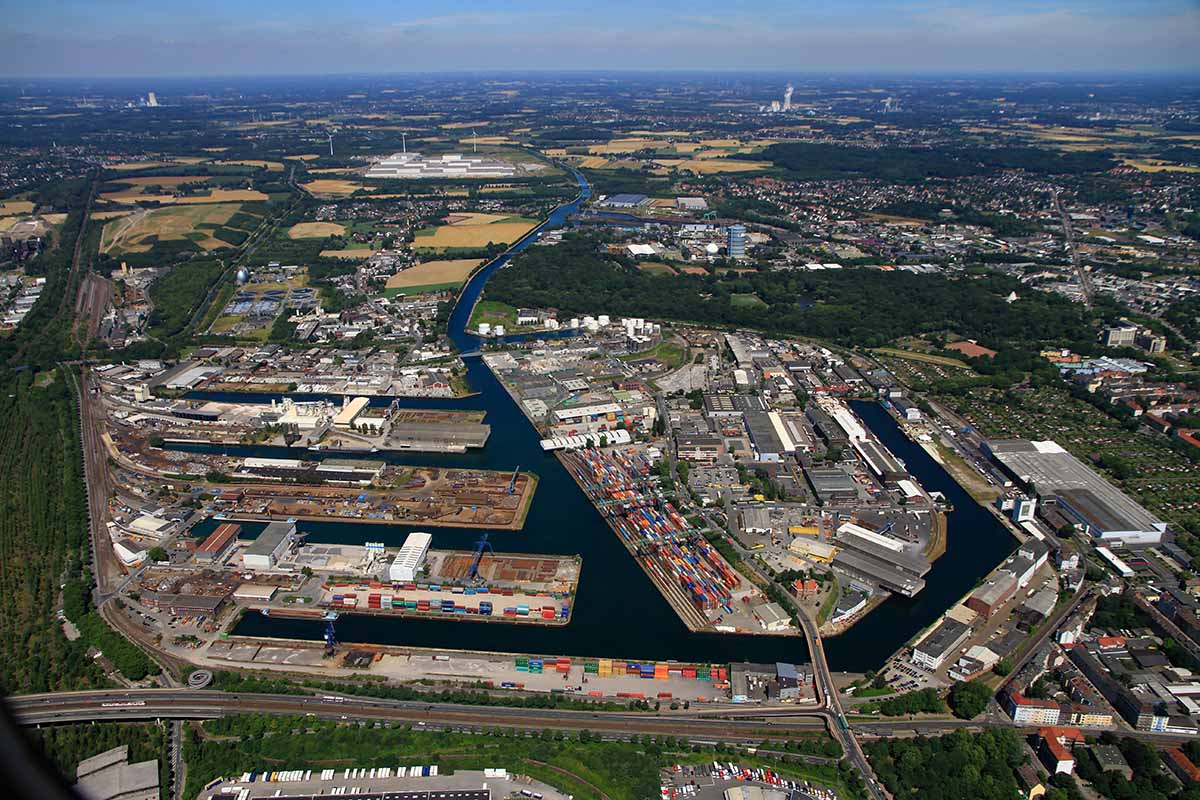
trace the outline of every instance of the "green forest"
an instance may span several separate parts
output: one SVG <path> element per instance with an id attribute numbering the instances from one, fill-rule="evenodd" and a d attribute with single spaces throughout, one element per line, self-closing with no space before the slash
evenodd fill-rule
<path id="1" fill-rule="evenodd" d="M 928 800 L 958 800 L 963 797 L 978 800 L 1010 800 L 1019 795 L 1015 771 L 1025 758 L 1016 733 L 1008 729 L 988 729 L 977 735 L 963 731 L 936 738 L 882 739 L 866 744 L 864 748 L 879 779 L 895 797 Z"/>
<path id="2" fill-rule="evenodd" d="M 960 277 L 863 269 L 815 272 L 762 272 L 746 274 L 660 276 L 648 273 L 600 252 L 598 241 L 584 235 L 574 235 L 555 248 L 531 248 L 493 276 L 486 291 L 486 298 L 516 306 L 553 307 L 563 315 L 603 313 L 762 329 L 775 334 L 806 335 L 849 346 L 872 347 L 884 345 L 900 337 L 947 331 L 997 347 L 1016 348 L 1050 342 L 1090 349 L 1093 336 L 1084 309 L 1062 297 L 1028 290 L 1015 279 L 988 272 Z M 761 299 L 766 307 L 735 302 L 734 295 L 752 295 Z M 1015 290 L 1021 298 L 1010 305 L 1003 298 Z"/>

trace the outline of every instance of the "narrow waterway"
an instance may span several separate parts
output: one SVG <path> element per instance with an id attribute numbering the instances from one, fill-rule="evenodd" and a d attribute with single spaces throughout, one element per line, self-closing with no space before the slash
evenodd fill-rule
<path id="1" fill-rule="evenodd" d="M 470 624 L 450 621 L 344 616 L 336 623 L 340 640 L 422 647 L 653 660 L 795 662 L 808 659 L 802 637 L 699 634 L 688 631 L 558 461 L 541 450 L 536 431 L 477 354 L 464 358 L 473 395 L 459 400 L 403 400 L 405 406 L 485 410 L 493 432 L 485 449 L 461 454 L 362 454 L 364 458 L 383 458 L 409 464 L 534 471 L 541 480 L 524 530 L 490 534 L 497 551 L 581 555 L 584 561 L 570 625 L 553 629 L 506 624 Z M 914 601 L 891 599 L 848 633 L 826 643 L 829 663 L 834 670 L 859 671 L 877 668 L 888 655 L 926 625 L 1006 555 L 1013 545 L 1001 525 L 971 501 L 941 468 L 905 437 L 883 408 L 868 403 L 855 408 L 881 440 L 908 464 L 910 471 L 929 489 L 943 491 L 958 509 L 951 515 L 948 552 L 929 575 L 926 590 Z M 314 542 L 358 543 L 371 540 L 398 547 L 413 526 L 302 522 L 298 527 Z M 489 276 L 509 262 L 510 253 L 485 267 L 466 286 L 449 322 L 450 334 L 461 353 L 476 351 L 479 341 L 465 330 L 471 311 Z M 322 623 L 250 614 L 233 631 L 243 635 L 320 640 Z M 479 529 L 422 528 L 433 533 L 433 547 L 471 549 Z M 559 209 L 512 253 L 525 249 L 539 232 L 562 225 L 590 191 L 582 176 L 577 174 L 582 198 Z M 193 447 L 185 449 L 216 450 L 237 455 L 288 455 L 284 447 Z M 322 457 L 316 453 L 297 451 L 291 457 Z M 223 394 L 208 397 L 233 400 L 247 397 Z M 203 533 L 216 525 L 211 520 L 197 530 Z"/>

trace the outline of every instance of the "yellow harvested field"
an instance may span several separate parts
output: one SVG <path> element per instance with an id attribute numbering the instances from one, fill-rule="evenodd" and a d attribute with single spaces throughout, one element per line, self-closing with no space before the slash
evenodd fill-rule
<path id="1" fill-rule="evenodd" d="M 9 216 L 7 217 L 0 217 L 0 231 L 7 231 L 14 224 L 24 218 L 20 216 Z"/>
<path id="2" fill-rule="evenodd" d="M 770 162 L 723 159 L 693 159 L 680 163 L 676 168 L 700 174 L 716 174 L 728 172 L 744 172 L 761 170 L 771 166 Z"/>
<path id="3" fill-rule="evenodd" d="M 707 147 L 726 148 L 740 146 L 741 142 L 739 139 L 731 138 L 722 138 L 718 139 L 707 139 L 701 140 L 700 144 Z"/>
<path id="4" fill-rule="evenodd" d="M 675 144 L 674 149 L 677 153 L 684 154 L 688 154 L 693 153 L 703 148 L 704 145 L 694 142 L 681 142 Z"/>
<path id="5" fill-rule="evenodd" d="M 187 233 L 200 232 L 206 233 L 206 238 L 195 243 L 205 249 L 215 249 L 229 245 L 211 237 L 210 231 L 196 228 L 201 224 L 223 225 L 241 206 L 236 203 L 185 206 L 148 210 L 140 210 L 109 221 L 104 227 L 101 238 L 100 250 L 105 253 L 144 252 L 151 249 L 153 243 L 144 241 L 149 237 L 155 237 L 159 240 L 179 240 L 187 238 Z"/>
<path id="6" fill-rule="evenodd" d="M 697 131 L 684 131 L 680 130 L 664 131 L 636 130 L 628 132 L 635 136 L 658 137 L 688 137 L 696 135 Z"/>
<path id="7" fill-rule="evenodd" d="M 475 212 L 453 212 L 446 217 L 447 224 L 454 225 L 471 225 L 490 224 L 505 219 L 510 215 Z"/>
<path id="8" fill-rule="evenodd" d="M 486 145 L 501 145 L 514 144 L 515 141 L 506 136 L 481 136 L 479 137 L 468 137 L 459 139 L 459 143 L 463 145 L 483 144 Z"/>
<path id="9" fill-rule="evenodd" d="M 319 168 L 307 170 L 309 174 L 344 174 L 353 173 L 354 168 L 346 167 L 340 168 Z"/>
<path id="10" fill-rule="evenodd" d="M 48 214 L 40 215 L 40 218 L 51 225 L 59 225 L 66 221 L 67 215 L 66 213 L 54 213 L 52 214 Z"/>
<path id="11" fill-rule="evenodd" d="M 100 196 L 103 201 L 122 203 L 154 201 L 163 204 L 185 205 L 235 202 L 265 201 L 269 199 L 267 195 L 256 190 L 240 189 L 231 190 L 216 188 L 206 195 L 177 196 L 173 195 L 146 195 L 133 191 L 106 193 Z"/>
<path id="12" fill-rule="evenodd" d="M 284 160 L 291 159 L 306 161 L 315 160 L 321 158 L 320 154 L 305 153 L 307 154 L 301 154 L 287 155 L 283 156 Z"/>
<path id="13" fill-rule="evenodd" d="M 428 261 L 409 268 L 389 277 L 385 287 L 391 289 L 464 282 L 482 261 L 478 259 L 452 259 Z"/>
<path id="14" fill-rule="evenodd" d="M 1144 172 L 1169 172 L 1200 173 L 1200 167 L 1189 165 L 1181 165 L 1149 159 L 1124 159 L 1123 162 L 1126 166 L 1130 166 Z"/>
<path id="15" fill-rule="evenodd" d="M 583 168 L 594 169 L 602 169 L 607 167 L 609 163 L 609 160 L 601 156 L 591 156 L 583 158 L 579 163 L 579 166 Z"/>
<path id="16" fill-rule="evenodd" d="M 340 179 L 318 179 L 300 185 L 313 195 L 350 195 L 359 190 L 374 191 L 377 187 L 364 185 L 355 181 Z"/>
<path id="17" fill-rule="evenodd" d="M 544 148 L 541 152 L 548 157 L 557 158 L 566 157 L 568 154 L 566 148 Z"/>
<path id="18" fill-rule="evenodd" d="M 369 248 L 353 248 L 355 249 L 333 250 L 324 250 L 320 252 L 321 257 L 348 259 L 364 259 L 370 257 L 374 251 Z"/>
<path id="19" fill-rule="evenodd" d="M 89 215 L 89 219 L 93 221 L 101 221 L 119 218 L 135 212 L 127 210 L 113 210 L 111 211 L 103 211 L 93 212 Z"/>
<path id="20" fill-rule="evenodd" d="M 588 152 L 593 154 L 600 155 L 618 153 L 627 153 L 645 149 L 659 149 L 669 147 L 671 143 L 660 139 L 626 138 L 622 139 L 614 139 L 605 144 L 589 146 Z"/>
<path id="21" fill-rule="evenodd" d="M 265 168 L 269 171 L 282 171 L 284 166 L 281 162 L 258 160 L 222 160 L 213 162 L 214 164 L 226 166 L 247 166 L 259 168 Z"/>
<path id="22" fill-rule="evenodd" d="M 10 200 L 0 203 L 0 213 L 5 214 L 30 214 L 34 209 L 34 202 L 23 200 Z"/>
<path id="23" fill-rule="evenodd" d="M 485 121 L 444 123 L 438 126 L 441 128 L 446 129 L 460 129 L 478 127 L 484 127 L 490 125 L 489 121 Z"/>
<path id="24" fill-rule="evenodd" d="M 230 149 L 228 147 L 206 147 L 202 148 L 202 152 L 217 153 L 224 152 Z"/>
<path id="25" fill-rule="evenodd" d="M 341 224 L 330 222 L 302 222 L 291 227 L 288 232 L 289 239 L 324 238 L 329 236 L 342 235 L 346 230 Z"/>
<path id="26" fill-rule="evenodd" d="M 464 225 L 446 225 L 437 227 L 432 234 L 417 235 L 412 247 L 424 249 L 466 248 L 485 247 L 488 243 L 503 244 L 511 244 L 537 225 L 536 223 L 516 222 L 499 222 L 488 224 Z"/>

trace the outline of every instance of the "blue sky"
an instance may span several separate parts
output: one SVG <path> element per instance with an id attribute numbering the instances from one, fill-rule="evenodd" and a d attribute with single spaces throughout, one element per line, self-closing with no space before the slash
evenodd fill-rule
<path id="1" fill-rule="evenodd" d="M 1019 72 L 1200 71 L 1200 0 L 1054 0 L 1049 2 L 960 0 L 763 0 L 757 3 L 728 0 L 470 1 L 208 0 L 202 3 L 167 0 L 0 0 L 0 75 L 138 76 L 442 71 L 446 70 L 679 69 L 793 70 L 799 72 Z"/>

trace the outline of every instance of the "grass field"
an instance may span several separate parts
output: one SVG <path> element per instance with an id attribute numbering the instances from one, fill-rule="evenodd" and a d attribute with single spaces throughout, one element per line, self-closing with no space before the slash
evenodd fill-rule
<path id="1" fill-rule="evenodd" d="M 100 247 L 101 252 L 116 254 L 131 252 L 147 252 L 153 247 L 153 241 L 145 241 L 151 236 L 163 241 L 189 239 L 189 234 L 201 234 L 201 238 L 193 239 L 203 249 L 217 249 L 228 244 L 210 236 L 211 229 L 199 229 L 200 225 L 222 225 L 241 208 L 239 203 L 183 206 L 132 213 L 110 221 L 104 226 Z"/>
<path id="2" fill-rule="evenodd" d="M 767 306 L 766 302 L 760 298 L 755 294 L 751 293 L 749 294 L 732 294 L 730 297 L 730 305 L 739 308 L 758 308 Z"/>
<path id="3" fill-rule="evenodd" d="M 673 276 L 677 274 L 675 270 L 668 264 L 657 262 L 644 262 L 637 264 L 637 268 L 641 271 L 657 275 L 668 276 Z"/>
<path id="4" fill-rule="evenodd" d="M 220 161 L 215 161 L 214 164 L 225 166 L 246 166 L 260 168 L 264 168 L 270 171 L 283 171 L 284 165 L 280 162 L 275 161 L 253 160 L 222 160 Z"/>
<path id="5" fill-rule="evenodd" d="M 149 195 L 142 194 L 138 191 L 124 191 L 101 194 L 101 200 L 108 202 L 124 203 L 147 202 L 157 202 L 164 205 L 169 204 L 187 205 L 236 202 L 265 201 L 269 199 L 266 194 L 250 189 L 230 189 L 214 188 L 206 195 L 175 196 L 167 194 Z"/>
<path id="6" fill-rule="evenodd" d="M 595 155 L 629 153 L 647 149 L 656 150 L 670 147 L 671 143 L 662 139 L 640 138 L 623 138 L 612 140 L 604 144 L 589 146 L 588 152 Z"/>
<path id="7" fill-rule="evenodd" d="M 665 341 L 650 350 L 618 356 L 620 361 L 640 361 L 650 359 L 657 359 L 668 369 L 675 369 L 683 364 L 686 354 L 685 348 L 673 342 Z"/>
<path id="8" fill-rule="evenodd" d="M 952 358 L 887 347 L 872 349 L 875 353 L 932 364 L 969 370 L 970 366 L 963 362 Z"/>
<path id="9" fill-rule="evenodd" d="M 172 187 L 187 183 L 207 183 L 209 178 L 205 176 L 136 176 L 138 177 L 119 178 L 112 182 L 136 187 L 155 186 Z"/>
<path id="10" fill-rule="evenodd" d="M 501 244 L 509 244 L 519 239 L 538 224 L 536 220 L 509 217 L 503 221 L 484 224 L 457 224 L 438 226 L 437 228 L 418 231 L 413 244 L 414 249 L 443 250 L 453 248 L 482 248 L 490 243 Z"/>
<path id="11" fill-rule="evenodd" d="M 453 259 L 428 261 L 409 268 L 389 277 L 385 292 L 390 295 L 400 292 L 412 293 L 417 288 L 433 286 L 441 288 L 456 288 L 464 282 L 474 269 L 483 262 L 478 259 Z"/>
<path id="12" fill-rule="evenodd" d="M 34 206 L 32 202 L 24 200 L 9 200 L 0 203 L 0 215 L 19 215 L 32 213 Z"/>
<path id="13" fill-rule="evenodd" d="M 288 231 L 288 237 L 292 239 L 321 238 L 338 235 L 345 233 L 345 227 L 341 224 L 330 222 L 302 222 L 291 227 Z"/>
<path id="14" fill-rule="evenodd" d="M 493 325 L 500 324 L 512 329 L 516 329 L 516 308 L 507 304 L 498 301 L 480 300 L 475 306 L 467 326 L 470 331 L 476 331 L 480 322 L 486 322 Z"/>
<path id="15" fill-rule="evenodd" d="M 472 225 L 489 224 L 503 220 L 508 218 L 508 215 L 476 212 L 454 212 L 446 217 L 447 224 L 454 225 Z"/>
<path id="16" fill-rule="evenodd" d="M 343 196 L 350 195 L 359 190 L 374 191 L 377 187 L 364 185 L 356 181 L 341 179 L 321 178 L 300 185 L 307 191 L 315 196 Z"/>
<path id="17" fill-rule="evenodd" d="M 693 158 L 679 163 L 676 168 L 704 175 L 734 172 L 745 172 L 763 170 L 770 166 L 770 162 L 740 160 L 724 158 Z"/>
<path id="18" fill-rule="evenodd" d="M 1182 165 L 1149 159 L 1124 159 L 1123 162 L 1126 166 L 1130 166 L 1143 172 L 1173 172 L 1200 173 L 1200 167 L 1189 165 Z"/>

